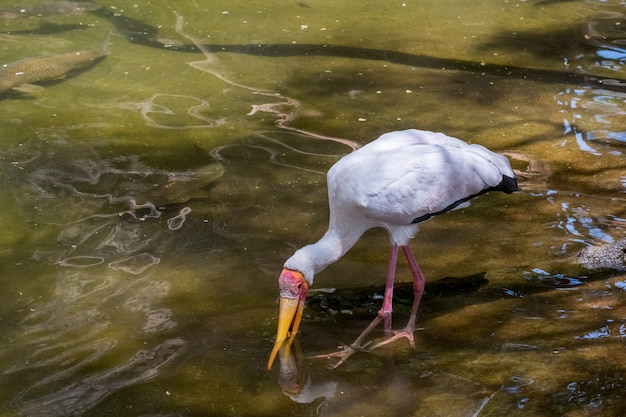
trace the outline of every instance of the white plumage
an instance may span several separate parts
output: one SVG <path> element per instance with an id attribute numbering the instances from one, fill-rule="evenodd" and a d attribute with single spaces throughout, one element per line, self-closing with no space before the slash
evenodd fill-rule
<path id="1" fill-rule="evenodd" d="M 407 245 L 418 230 L 418 223 L 451 210 L 469 205 L 469 200 L 488 191 L 502 191 L 509 193 L 518 190 L 516 178 L 506 157 L 492 152 L 480 145 L 467 143 L 440 133 L 416 130 L 408 130 L 388 133 L 338 161 L 329 171 L 327 175 L 330 216 L 328 232 L 317 242 L 299 249 L 285 263 L 279 281 L 281 300 L 297 310 L 287 312 L 290 316 L 279 322 L 279 333 L 268 367 L 290 332 L 287 349 L 298 327 L 306 292 L 316 274 L 345 254 L 368 229 L 375 227 L 385 228 L 389 232 L 391 243 L 390 261 L 384 303 L 379 315 L 351 347 L 335 355 L 341 357 L 340 363 L 359 347 L 363 337 L 383 319 L 387 331 L 390 327 L 391 301 L 397 249 L 402 247 L 415 280 L 415 300 L 410 322 L 406 329 L 387 340 L 384 344 L 399 337 L 407 337 L 413 345 L 414 322 L 425 281 Z"/>

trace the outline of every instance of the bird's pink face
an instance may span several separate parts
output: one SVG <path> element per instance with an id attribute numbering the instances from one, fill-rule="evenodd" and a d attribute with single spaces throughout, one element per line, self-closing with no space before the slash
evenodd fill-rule
<path id="1" fill-rule="evenodd" d="M 270 369 L 280 349 L 284 346 L 284 353 L 288 354 L 291 345 L 299 328 L 304 306 L 304 301 L 308 291 L 308 284 L 300 272 L 284 268 L 279 277 L 280 302 L 279 311 L 278 329 L 275 343 L 268 362 L 268 369 Z"/>

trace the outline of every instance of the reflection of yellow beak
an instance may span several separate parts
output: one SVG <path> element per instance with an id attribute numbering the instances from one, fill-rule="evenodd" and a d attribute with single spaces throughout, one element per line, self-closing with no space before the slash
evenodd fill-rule
<path id="1" fill-rule="evenodd" d="M 303 312 L 303 302 L 301 302 L 297 299 L 292 299 L 281 297 L 280 300 L 278 327 L 276 340 L 268 362 L 268 370 L 271 369 L 273 363 L 280 348 L 284 345 L 284 354 L 288 356 L 290 347 L 299 328 Z"/>

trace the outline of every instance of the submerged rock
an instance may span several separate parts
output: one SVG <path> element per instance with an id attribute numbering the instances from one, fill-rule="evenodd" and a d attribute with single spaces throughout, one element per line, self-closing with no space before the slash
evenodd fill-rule
<path id="1" fill-rule="evenodd" d="M 602 246 L 589 246 L 580 251 L 576 258 L 576 261 L 583 266 L 589 269 L 609 268 L 622 271 L 626 271 L 626 238 L 621 239 L 616 241 Z"/>

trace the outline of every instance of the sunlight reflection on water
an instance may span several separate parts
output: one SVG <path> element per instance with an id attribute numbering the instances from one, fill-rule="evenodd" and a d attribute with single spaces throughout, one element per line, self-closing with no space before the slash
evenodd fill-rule
<path id="1" fill-rule="evenodd" d="M 565 134 L 573 132 L 576 138 L 576 142 L 582 151 L 595 155 L 600 155 L 604 152 L 609 152 L 615 155 L 621 155 L 619 148 L 610 146 L 612 142 L 624 142 L 624 132 L 611 130 L 620 127 L 620 121 L 626 113 L 622 108 L 626 99 L 626 94 L 612 91 L 593 89 L 586 89 L 562 93 L 564 97 L 571 96 L 560 104 L 571 106 L 572 112 L 572 120 L 564 120 Z"/>
<path id="2" fill-rule="evenodd" d="M 558 103 L 572 108 L 572 118 L 564 121 L 566 133 L 573 130 L 576 136 L 576 140 L 581 150 L 596 155 L 600 155 L 606 151 L 620 156 L 623 152 L 617 148 L 607 148 L 606 144 L 613 141 L 624 142 L 624 132 L 618 129 L 625 114 L 624 107 L 626 93 L 614 90 L 587 88 L 576 88 L 561 93 L 562 97 L 570 97 Z M 606 11 L 593 13 L 588 19 L 585 37 L 586 42 L 592 47 L 595 54 L 601 58 L 595 65 L 617 73 L 623 71 L 624 49 L 619 46 L 626 42 L 623 32 L 615 29 L 615 25 L 619 25 L 623 21 L 624 17 L 623 13 Z M 608 79 L 603 81 L 605 85 L 620 85 L 620 81 Z"/>

